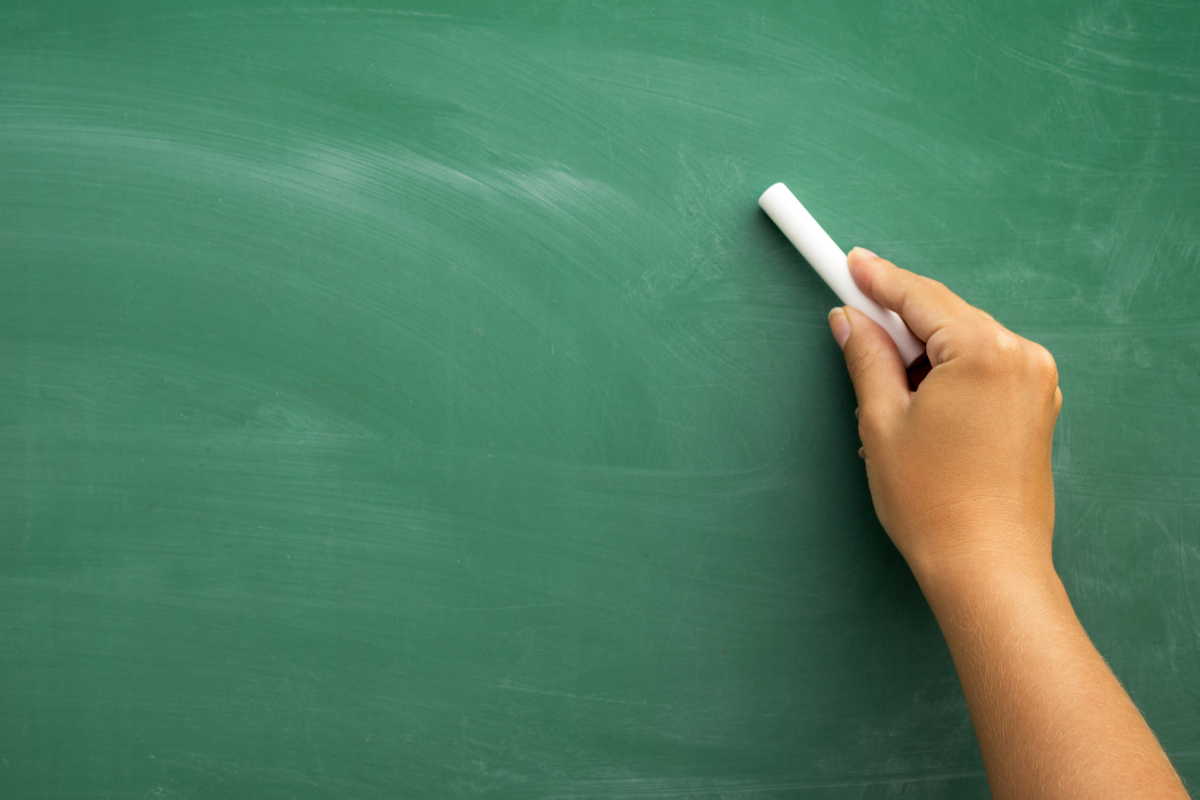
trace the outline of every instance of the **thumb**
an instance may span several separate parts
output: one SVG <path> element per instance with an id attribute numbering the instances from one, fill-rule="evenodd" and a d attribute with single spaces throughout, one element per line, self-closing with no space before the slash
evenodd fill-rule
<path id="1" fill-rule="evenodd" d="M 830 325 L 836 340 L 842 347 L 850 376 L 853 383 L 860 410 L 860 418 L 885 419 L 901 409 L 909 400 L 910 394 L 905 367 L 894 342 L 884 329 L 864 314 L 847 306 L 833 309 L 829 316 Z"/>

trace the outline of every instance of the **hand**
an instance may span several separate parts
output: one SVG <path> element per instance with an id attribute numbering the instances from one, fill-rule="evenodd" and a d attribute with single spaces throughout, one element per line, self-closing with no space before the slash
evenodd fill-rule
<path id="1" fill-rule="evenodd" d="M 1051 456 L 1052 433 L 1062 400 L 1055 362 L 1046 349 L 1007 330 L 986 313 L 967 304 L 941 284 L 900 268 L 858 247 L 848 257 L 852 275 L 862 291 L 901 316 L 926 347 L 932 369 L 916 391 L 910 391 L 903 363 L 892 340 L 880 326 L 854 308 L 835 308 L 828 317 L 835 337 L 843 350 L 858 401 L 859 430 L 871 494 L 880 521 L 923 585 L 961 564 L 988 565 L 1022 571 L 1050 571 L 1054 513 Z"/>
<path id="2" fill-rule="evenodd" d="M 1062 399 L 1054 361 L 1045 349 L 1010 332 L 985 313 L 967 304 L 940 284 L 901 269 L 867 251 L 856 249 L 848 257 L 852 275 L 862 291 L 899 314 L 925 345 L 932 369 L 915 391 L 909 389 L 904 366 L 890 337 L 868 317 L 848 307 L 830 312 L 830 327 L 843 350 L 859 403 L 859 430 L 871 493 L 879 519 L 912 568 L 947 640 L 980 743 L 994 798 L 1187 798 L 1187 793 L 1155 737 L 1082 629 L 1051 560 L 1054 508 L 1050 442 Z"/>

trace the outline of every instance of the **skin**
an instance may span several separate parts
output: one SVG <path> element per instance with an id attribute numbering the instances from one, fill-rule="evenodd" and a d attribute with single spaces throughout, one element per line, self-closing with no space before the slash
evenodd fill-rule
<path id="1" fill-rule="evenodd" d="M 834 337 L 842 348 L 859 404 L 859 431 L 873 503 L 881 523 L 912 569 L 942 629 L 961 679 L 994 798 L 1188 798 L 1187 792 L 1148 725 L 1090 641 L 1075 615 L 1050 556 L 1055 514 L 1050 442 L 1062 399 L 1055 362 L 1046 349 L 1011 332 L 936 282 L 902 269 L 858 247 L 848 259 L 855 282 L 869 296 L 900 315 L 926 346 L 932 369 L 916 392 L 910 391 L 903 363 L 892 340 L 877 324 L 851 307 L 834 308 L 829 317 Z"/>

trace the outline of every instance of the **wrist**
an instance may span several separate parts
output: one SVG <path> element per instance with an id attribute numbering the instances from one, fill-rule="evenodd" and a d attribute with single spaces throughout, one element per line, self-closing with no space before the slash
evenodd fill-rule
<path id="1" fill-rule="evenodd" d="M 936 613 L 987 601 L 990 597 L 1008 596 L 1014 593 L 1031 598 L 1057 596 L 1064 591 L 1047 548 L 1047 553 L 1002 553 L 977 550 L 956 554 L 942 554 L 937 557 L 909 559 L 910 566 L 929 603 Z"/>

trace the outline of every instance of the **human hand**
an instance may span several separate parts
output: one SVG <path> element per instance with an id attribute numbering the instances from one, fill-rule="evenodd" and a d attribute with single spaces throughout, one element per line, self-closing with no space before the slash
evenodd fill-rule
<path id="1" fill-rule="evenodd" d="M 1055 362 L 1046 349 L 1007 330 L 986 313 L 967 304 L 941 284 L 900 268 L 858 247 L 848 256 L 852 276 L 864 293 L 900 315 L 925 345 L 932 369 L 916 391 L 910 391 L 904 365 L 892 340 L 880 326 L 852 307 L 835 308 L 828 318 L 836 340 L 842 347 L 858 401 L 859 431 L 871 494 L 879 520 L 923 585 L 968 566 L 1032 572 L 1051 570 L 1054 500 L 1051 470 L 1051 439 L 1062 398 Z"/>

